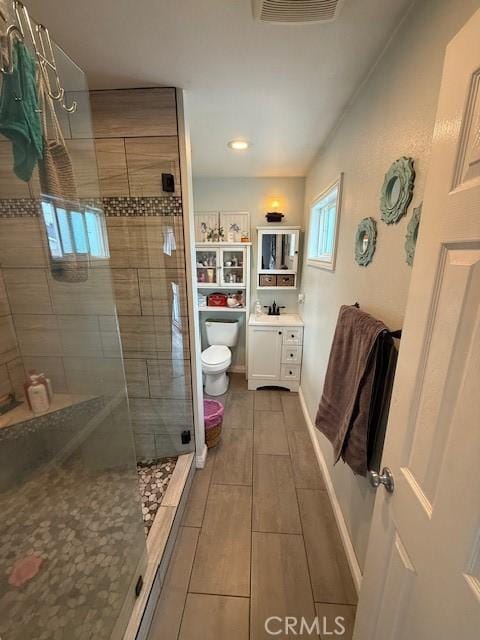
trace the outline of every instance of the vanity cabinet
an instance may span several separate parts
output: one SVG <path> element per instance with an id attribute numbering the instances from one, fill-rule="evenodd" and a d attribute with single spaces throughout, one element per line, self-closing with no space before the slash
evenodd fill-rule
<path id="1" fill-rule="evenodd" d="M 259 317 L 252 314 L 249 321 L 248 332 L 248 389 L 253 390 L 266 386 L 277 386 L 286 388 L 292 391 L 298 391 L 300 385 L 303 342 L 303 322 L 297 314 L 286 314 L 282 316 L 271 316 L 263 315 Z"/>

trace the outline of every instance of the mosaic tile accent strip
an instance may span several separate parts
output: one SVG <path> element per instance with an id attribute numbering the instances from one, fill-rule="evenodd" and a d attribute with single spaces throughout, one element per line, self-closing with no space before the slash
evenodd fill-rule
<path id="1" fill-rule="evenodd" d="M 181 216 L 183 212 L 182 203 L 182 198 L 178 196 L 126 197 L 112 197 L 96 199 L 82 199 L 80 203 L 84 206 L 89 205 L 103 210 L 106 217 L 124 217 Z M 0 199 L 0 219 L 23 217 L 35 217 L 39 215 L 39 198 L 11 198 L 9 199 Z"/>
<path id="2" fill-rule="evenodd" d="M 155 517 L 171 478 L 176 464 L 177 458 L 172 457 L 167 458 L 143 461 L 137 463 L 137 470 L 139 477 L 142 502 L 142 510 L 146 536 L 148 534 L 154 521 Z"/>

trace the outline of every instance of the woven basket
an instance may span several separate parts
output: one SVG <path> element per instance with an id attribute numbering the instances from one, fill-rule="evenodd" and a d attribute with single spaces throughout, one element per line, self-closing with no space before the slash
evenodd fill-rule
<path id="1" fill-rule="evenodd" d="M 217 425 L 213 427 L 205 429 L 206 439 L 206 444 L 209 449 L 216 446 L 219 442 L 221 438 L 222 427 L 223 421 Z"/>

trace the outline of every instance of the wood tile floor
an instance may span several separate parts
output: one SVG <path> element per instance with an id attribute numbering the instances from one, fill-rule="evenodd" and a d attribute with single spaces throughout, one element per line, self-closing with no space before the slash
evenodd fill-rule
<path id="1" fill-rule="evenodd" d="M 276 635 L 269 635 L 265 628 L 265 620 L 272 616 L 304 618 L 310 628 L 315 617 L 319 618 L 319 630 L 296 627 L 297 635 L 322 639 L 332 637 L 337 616 L 344 617 L 345 634 L 333 637 L 351 640 L 355 613 L 356 593 L 328 498 L 303 417 L 297 394 L 272 390 L 248 391 L 242 375 L 232 375 L 229 391 L 221 400 L 226 404 L 222 442 L 209 452 L 206 467 L 196 473 L 171 561 L 150 629 L 149 640 L 262 640 L 266 638 L 291 638 L 293 631 L 278 633 L 281 624 L 277 619 L 270 624 Z"/>

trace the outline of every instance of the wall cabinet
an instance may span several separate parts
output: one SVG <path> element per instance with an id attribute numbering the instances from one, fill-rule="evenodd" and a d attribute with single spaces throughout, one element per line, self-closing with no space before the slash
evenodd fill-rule
<path id="1" fill-rule="evenodd" d="M 297 289 L 297 277 L 299 249 L 300 227 L 282 225 L 276 226 L 271 225 L 266 227 L 257 227 L 258 239 L 257 264 L 257 289 Z"/>
<path id="2" fill-rule="evenodd" d="M 300 385 L 303 341 L 303 322 L 297 314 L 286 314 L 282 316 L 269 316 L 263 315 L 258 318 L 252 313 L 249 320 L 248 333 L 248 389 L 253 390 L 266 386 L 278 386 L 286 388 L 292 391 L 298 391 Z"/>

